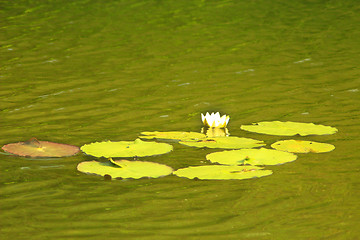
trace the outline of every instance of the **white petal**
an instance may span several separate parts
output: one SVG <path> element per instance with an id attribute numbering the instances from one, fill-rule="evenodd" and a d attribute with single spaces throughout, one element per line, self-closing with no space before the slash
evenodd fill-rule
<path id="1" fill-rule="evenodd" d="M 225 127 L 228 123 L 230 118 L 228 115 L 226 118 L 226 124 Z"/>
<path id="2" fill-rule="evenodd" d="M 214 117 L 211 117 L 208 119 L 208 123 L 209 127 L 214 127 L 215 123 L 215 121 Z"/>
<path id="3" fill-rule="evenodd" d="M 216 122 L 215 127 L 220 127 L 222 124 L 219 118 Z"/>

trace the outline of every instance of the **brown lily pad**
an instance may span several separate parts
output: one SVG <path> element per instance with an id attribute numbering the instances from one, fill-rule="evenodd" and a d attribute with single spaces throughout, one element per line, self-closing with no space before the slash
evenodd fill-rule
<path id="1" fill-rule="evenodd" d="M 28 157 L 63 157 L 70 156 L 74 155 L 80 151 L 79 147 L 71 145 L 51 142 L 45 141 L 39 141 L 35 138 L 31 138 L 30 140 L 23 142 L 12 143 L 4 145 L 2 148 L 6 152 L 21 156 Z"/>

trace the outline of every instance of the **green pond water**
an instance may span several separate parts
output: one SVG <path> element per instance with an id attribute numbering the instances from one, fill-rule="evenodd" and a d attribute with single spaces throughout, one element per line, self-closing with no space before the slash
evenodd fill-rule
<path id="1" fill-rule="evenodd" d="M 264 140 L 268 147 L 277 140 L 300 139 L 334 144 L 337 149 L 328 153 L 299 154 L 296 161 L 282 165 L 266 167 L 274 172 L 271 176 L 251 180 L 199 181 L 171 176 L 155 179 L 105 181 L 102 177 L 80 173 L 76 169 L 77 163 L 95 158 L 81 154 L 67 158 L 37 160 L 0 154 L 0 239 L 277 239 L 359 239 L 360 101 L 360 6 L 358 0 L 250 1 L 213 1 L 109 0 L 49 1 L 0 1 L 0 145 L 35 138 L 80 146 L 96 141 L 111 140 L 116 141 L 136 139 L 141 131 L 201 131 L 200 113 L 219 111 L 231 117 L 228 127 L 230 135 Z M 273 120 L 317 123 L 338 128 L 338 133 L 324 136 L 284 137 L 251 133 L 239 129 L 242 124 Z M 140 159 L 168 165 L 175 169 L 209 164 L 204 156 L 220 149 L 196 149 L 173 143 L 174 151 L 168 154 Z"/>

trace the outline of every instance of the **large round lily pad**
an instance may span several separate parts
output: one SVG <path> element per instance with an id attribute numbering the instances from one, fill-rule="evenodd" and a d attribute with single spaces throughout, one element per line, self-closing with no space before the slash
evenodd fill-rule
<path id="1" fill-rule="evenodd" d="M 182 132 L 178 131 L 162 132 L 154 131 L 156 132 L 142 132 L 140 133 L 144 136 L 140 136 L 141 139 L 149 139 L 168 140 L 189 140 L 205 138 L 206 137 L 205 134 L 194 132 Z"/>
<path id="2" fill-rule="evenodd" d="M 308 152 L 316 153 L 329 152 L 335 149 L 335 146 L 330 144 L 310 141 L 294 140 L 282 140 L 284 141 L 279 141 L 272 144 L 271 147 L 275 149 L 288 152 L 299 153 L 310 153 Z"/>
<path id="3" fill-rule="evenodd" d="M 137 179 L 145 177 L 154 178 L 165 176 L 171 174 L 173 170 L 171 167 L 161 164 L 151 162 L 139 161 L 117 160 L 111 162 L 106 162 L 88 161 L 79 163 L 77 167 L 78 171 L 89 174 L 93 174 L 103 176 L 108 175 L 114 178 L 130 178 Z"/>
<path id="4" fill-rule="evenodd" d="M 227 165 L 242 165 L 246 164 L 255 165 L 276 165 L 283 164 L 289 162 L 295 161 L 298 157 L 296 155 L 291 153 L 269 149 L 262 148 L 260 149 L 245 149 L 225 151 L 212 153 L 207 155 L 206 158 L 213 163 L 217 163 Z"/>
<path id="5" fill-rule="evenodd" d="M 80 148 L 85 153 L 97 157 L 107 157 L 105 158 L 114 157 L 140 157 L 156 155 L 164 154 L 169 152 L 173 149 L 172 145 L 164 143 L 148 142 L 143 141 L 139 139 L 134 140 L 136 141 L 125 141 L 113 142 L 109 141 L 103 142 L 97 142 L 89 144 L 86 144 Z"/>
<path id="6" fill-rule="evenodd" d="M 273 171 L 269 170 L 263 170 L 263 168 L 254 166 L 235 166 L 213 165 L 208 165 L 202 166 L 191 167 L 179 169 L 173 173 L 179 177 L 183 177 L 191 179 L 197 179 L 218 180 L 241 179 L 245 179 L 256 178 L 271 175 Z"/>
<path id="7" fill-rule="evenodd" d="M 219 148 L 230 149 L 251 148 L 263 146 L 265 145 L 263 141 L 248 138 L 230 137 L 216 137 L 214 138 L 208 138 L 196 140 L 194 140 L 181 141 L 178 143 L 188 146 L 201 148 L 205 147 L 210 148 Z"/>
<path id="8" fill-rule="evenodd" d="M 263 122 L 255 123 L 252 125 L 241 125 L 241 129 L 252 132 L 260 133 L 265 134 L 283 136 L 292 136 L 298 134 L 302 136 L 313 135 L 324 135 L 333 134 L 339 131 L 335 128 L 330 126 L 318 125 L 311 123 L 289 122 L 291 121 L 285 122 L 276 121 L 268 122 Z"/>
<path id="9" fill-rule="evenodd" d="M 6 152 L 21 156 L 30 157 L 63 157 L 70 156 L 74 155 L 80 151 L 79 147 L 71 145 L 51 142 L 47 141 L 39 141 L 35 138 L 31 138 L 29 141 L 23 142 L 12 143 L 4 145 L 2 148 Z"/>

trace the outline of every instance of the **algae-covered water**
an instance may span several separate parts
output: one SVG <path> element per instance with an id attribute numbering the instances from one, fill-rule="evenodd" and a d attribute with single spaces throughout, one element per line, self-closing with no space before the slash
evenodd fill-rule
<path id="1" fill-rule="evenodd" d="M 83 174 L 76 170 L 77 163 L 95 158 L 81 154 L 67 158 L 37 160 L 0 154 L 0 239 L 268 239 L 359 239 L 360 101 L 360 30 L 360 6 L 357 0 L 269 1 L 262 0 L 176 1 L 115 0 L 43 1 L 14 1 L 0 1 L 0 145 L 35 138 L 80 146 L 96 141 L 111 140 L 116 141 L 136 139 L 141 131 L 201 131 L 200 112 L 219 111 L 231 116 L 228 127 L 230 135 L 264 140 L 268 148 L 275 141 L 293 138 L 250 133 L 240 129 L 240 125 L 263 121 L 285 121 L 308 122 L 336 127 L 339 133 L 323 136 L 293 137 L 299 139 L 329 143 L 337 146 L 333 152 L 300 154 L 295 162 L 269 167 L 275 174 L 263 178 L 246 180 L 198 181 L 172 176 L 154 179 L 104 181 L 102 177 Z M 175 169 L 208 164 L 205 155 L 219 150 L 191 148 L 174 143 L 174 151 L 168 154 L 141 159 L 168 165 Z"/>

